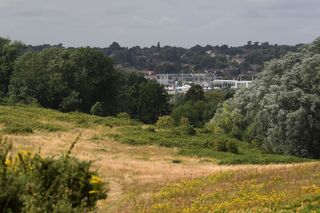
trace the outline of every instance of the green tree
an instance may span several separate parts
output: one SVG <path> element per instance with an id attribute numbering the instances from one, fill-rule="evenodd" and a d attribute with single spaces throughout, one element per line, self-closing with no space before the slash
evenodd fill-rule
<path id="1" fill-rule="evenodd" d="M 229 106 L 225 105 L 215 116 L 212 122 L 229 133 L 235 130 L 250 140 L 258 142 L 266 151 L 277 153 L 281 153 L 312 157 L 320 157 L 320 89 L 319 85 L 320 79 L 320 39 L 316 39 L 312 44 L 306 45 L 300 53 L 291 53 L 278 60 L 274 60 L 266 64 L 264 70 L 257 81 L 248 89 L 239 90 L 229 104 Z M 234 121 L 240 120 L 244 121 L 239 123 Z"/>
<path id="2" fill-rule="evenodd" d="M 119 91 L 120 87 L 118 83 L 120 79 L 120 73 L 114 70 L 112 61 L 101 53 L 95 50 L 88 48 L 69 49 L 57 48 L 50 48 L 39 52 L 28 53 L 18 59 L 15 64 L 15 71 L 12 76 L 10 86 L 10 97 L 13 102 L 31 103 L 33 100 L 37 100 L 41 106 L 67 111 L 74 110 L 79 110 L 83 112 L 90 112 L 91 107 L 98 101 L 102 103 L 110 113 L 117 112 L 116 101 L 116 97 Z"/>
<path id="3" fill-rule="evenodd" d="M 190 101 L 195 102 L 200 100 L 204 100 L 204 93 L 203 88 L 199 85 L 195 85 L 193 84 L 189 90 L 187 92 L 185 96 L 185 100 L 188 101 Z"/>
<path id="4" fill-rule="evenodd" d="M 158 83 L 152 82 L 144 82 L 146 83 L 141 83 L 138 87 L 138 96 L 137 100 L 134 101 L 137 102 L 137 108 L 138 112 L 137 115 L 139 119 L 143 121 L 148 123 L 152 123 L 156 121 L 157 120 L 159 116 L 165 115 L 169 113 L 168 95 L 164 88 L 160 85 Z"/>
<path id="5" fill-rule="evenodd" d="M 9 83 L 13 72 L 14 62 L 20 54 L 22 49 L 24 46 L 22 43 L 18 42 L 12 42 L 11 40 L 4 38 L 0 37 L 0 98 L 6 95 L 7 95 L 9 87 Z"/>

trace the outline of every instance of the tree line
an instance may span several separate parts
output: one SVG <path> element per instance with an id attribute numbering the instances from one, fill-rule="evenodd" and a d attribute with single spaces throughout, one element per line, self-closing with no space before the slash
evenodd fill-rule
<path id="1" fill-rule="evenodd" d="M 111 58 L 118 64 L 127 68 L 133 68 L 139 70 L 153 70 L 159 73 L 179 73 L 183 70 L 185 73 L 192 72 L 216 71 L 216 74 L 229 78 L 236 77 L 240 74 L 248 74 L 247 71 L 261 71 L 264 63 L 272 59 L 279 58 L 289 52 L 297 52 L 302 45 L 300 44 L 292 46 L 288 45 L 269 44 L 268 42 L 256 42 L 248 41 L 246 45 L 235 47 L 224 45 L 218 45 L 214 46 L 210 45 L 203 46 L 197 45 L 191 48 L 187 48 L 167 46 L 160 46 L 160 42 L 158 45 L 144 48 L 137 46 L 129 48 L 120 46 L 117 42 L 113 42 L 110 46 L 101 48 L 94 48 Z M 56 47 L 63 48 L 63 44 L 53 45 L 53 46 L 46 44 L 45 45 L 33 46 L 30 45 L 26 47 L 26 51 L 40 51 L 49 47 Z"/>
<path id="2" fill-rule="evenodd" d="M 249 142 L 256 146 L 263 148 L 266 152 L 290 154 L 305 157 L 320 157 L 320 91 L 319 87 L 320 75 L 320 38 L 310 44 L 300 47 L 300 51 L 289 53 L 279 59 L 272 60 L 264 65 L 263 71 L 251 87 L 238 90 L 233 98 L 233 91 L 215 91 L 204 93 L 200 86 L 193 85 L 187 94 L 170 97 L 162 86 L 153 81 L 147 80 L 142 76 L 134 72 L 123 71 L 115 69 L 113 60 L 100 51 L 94 48 L 74 48 L 52 47 L 37 51 L 26 51 L 26 46 L 20 43 L 0 38 L 0 102 L 8 104 L 34 104 L 67 112 L 72 111 L 78 111 L 105 116 L 126 112 L 133 118 L 138 119 L 146 123 L 155 123 L 161 115 L 169 115 L 175 125 L 187 124 L 197 127 L 203 127 Z M 251 48 L 256 44 L 247 45 Z"/>
<path id="3" fill-rule="evenodd" d="M 52 47 L 39 51 L 25 51 L 26 46 L 18 42 L 13 42 L 8 39 L 0 38 L 0 86 L 1 90 L 0 95 L 0 101 L 12 104 L 34 104 L 49 108 L 56 109 L 64 112 L 75 111 L 86 112 L 84 113 L 96 112 L 93 108 L 101 108 L 98 114 L 103 116 L 110 115 L 115 115 L 121 112 L 127 112 L 133 118 L 139 119 L 148 123 L 155 122 L 159 116 L 169 113 L 169 98 L 164 88 L 155 82 L 146 80 L 143 76 L 115 69 L 113 60 L 93 48 L 68 48 Z"/>

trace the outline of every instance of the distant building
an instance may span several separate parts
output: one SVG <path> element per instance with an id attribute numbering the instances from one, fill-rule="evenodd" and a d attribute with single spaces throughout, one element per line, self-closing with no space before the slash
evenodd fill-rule
<path id="1" fill-rule="evenodd" d="M 165 86 L 166 90 L 170 93 L 184 93 L 188 91 L 191 86 L 189 85 L 194 84 L 202 86 L 205 91 L 214 89 L 229 88 L 236 88 L 234 89 L 245 87 L 249 87 L 251 81 L 228 80 L 218 79 L 213 73 L 191 74 L 163 74 L 151 75 L 147 75 L 146 78 L 150 79 L 154 79 L 160 84 Z"/>

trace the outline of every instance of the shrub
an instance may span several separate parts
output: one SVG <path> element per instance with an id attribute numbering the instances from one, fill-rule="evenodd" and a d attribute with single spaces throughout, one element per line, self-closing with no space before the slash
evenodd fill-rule
<path id="1" fill-rule="evenodd" d="M 228 152 L 236 154 L 238 153 L 238 147 L 236 143 L 233 139 L 225 138 L 223 138 L 219 140 L 217 144 L 217 151 L 226 152 Z"/>
<path id="2" fill-rule="evenodd" d="M 116 115 L 118 116 L 115 117 L 125 119 L 130 119 L 130 115 L 126 112 L 122 112 Z"/>
<path id="3" fill-rule="evenodd" d="M 225 139 L 221 140 L 219 140 L 217 144 L 217 151 L 226 152 L 227 152 L 227 143 Z"/>
<path id="4" fill-rule="evenodd" d="M 196 135 L 196 131 L 192 125 L 189 125 L 186 130 L 188 136 L 189 135 Z"/>
<path id="5" fill-rule="evenodd" d="M 202 143 L 201 147 L 206 148 L 213 148 L 215 144 L 214 141 L 206 141 Z"/>
<path id="6" fill-rule="evenodd" d="M 156 121 L 156 126 L 159 128 L 170 128 L 174 127 L 174 120 L 169 116 L 161 116 L 160 118 L 159 116 L 157 123 Z"/>
<path id="7" fill-rule="evenodd" d="M 173 158 L 172 163 L 177 164 L 183 163 L 182 162 L 182 160 L 178 159 L 174 159 Z"/>
<path id="8" fill-rule="evenodd" d="M 170 130 L 170 134 L 173 136 L 179 136 L 184 133 L 184 129 L 180 128 L 173 128 Z"/>
<path id="9" fill-rule="evenodd" d="M 79 92 L 73 91 L 69 94 L 69 96 L 63 99 L 63 100 L 60 104 L 60 110 L 64 112 L 66 112 L 75 111 L 79 109 L 83 99 L 79 98 Z"/>
<path id="10" fill-rule="evenodd" d="M 185 117 L 181 117 L 180 122 L 179 121 L 180 126 L 184 127 L 188 127 L 190 124 L 189 119 Z"/>
<path id="11" fill-rule="evenodd" d="M 95 173 L 90 171 L 90 162 L 86 161 L 81 161 L 66 154 L 62 155 L 57 158 L 48 157 L 44 158 L 39 153 L 33 154 L 27 151 L 21 151 L 14 155 L 11 150 L 11 145 L 3 142 L 0 145 L 0 212 L 83 212 L 95 206 L 97 200 L 107 197 L 103 182 Z"/>
<path id="12" fill-rule="evenodd" d="M 211 132 L 210 129 L 209 129 L 206 127 L 202 129 L 201 128 L 200 133 L 202 133 L 206 134 Z"/>
<path id="13" fill-rule="evenodd" d="M 102 116 L 105 115 L 105 112 L 103 107 L 101 103 L 102 102 L 97 101 L 99 102 L 97 102 L 91 107 L 90 112 L 92 115 Z"/>
<path id="14" fill-rule="evenodd" d="M 146 131 L 153 132 L 155 132 L 155 128 L 152 126 L 150 126 L 146 128 Z"/>
<path id="15" fill-rule="evenodd" d="M 228 141 L 227 146 L 227 151 L 233 153 L 237 154 L 239 151 L 238 152 L 238 147 L 236 143 L 237 142 L 232 141 Z"/>

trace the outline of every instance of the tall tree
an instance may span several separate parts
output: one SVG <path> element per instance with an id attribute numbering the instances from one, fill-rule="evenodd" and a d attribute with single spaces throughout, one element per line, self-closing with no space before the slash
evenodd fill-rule
<path id="1" fill-rule="evenodd" d="M 14 62 L 19 55 L 21 51 L 24 46 L 22 43 L 18 42 L 13 42 L 9 39 L 3 38 L 0 37 L 0 98 L 5 95 L 7 95 L 9 86 L 10 79 L 13 72 L 13 67 Z"/>
<path id="2" fill-rule="evenodd" d="M 29 103 L 35 100 L 43 106 L 66 111 L 79 110 L 85 112 L 89 112 L 92 106 L 99 100 L 105 106 L 109 113 L 116 111 L 115 96 L 116 96 L 118 87 L 117 83 L 119 73 L 114 70 L 112 61 L 101 53 L 95 50 L 88 48 L 70 49 L 54 48 L 50 48 L 40 52 L 28 53 L 23 56 L 16 61 L 15 71 L 12 77 L 10 88 L 10 95 L 11 101 Z"/>
<path id="3" fill-rule="evenodd" d="M 291 154 L 301 156 L 316 157 L 320 157 L 320 89 L 319 85 L 320 79 L 320 39 L 316 39 L 312 44 L 305 46 L 301 53 L 291 53 L 278 60 L 271 61 L 266 65 L 264 70 L 258 80 L 248 89 L 238 91 L 228 107 L 228 110 L 219 110 L 212 122 L 223 128 L 218 122 L 225 117 L 230 117 L 235 116 L 239 118 L 235 129 L 242 133 L 242 138 L 252 141 L 258 142 L 264 149 L 270 152 Z"/>

